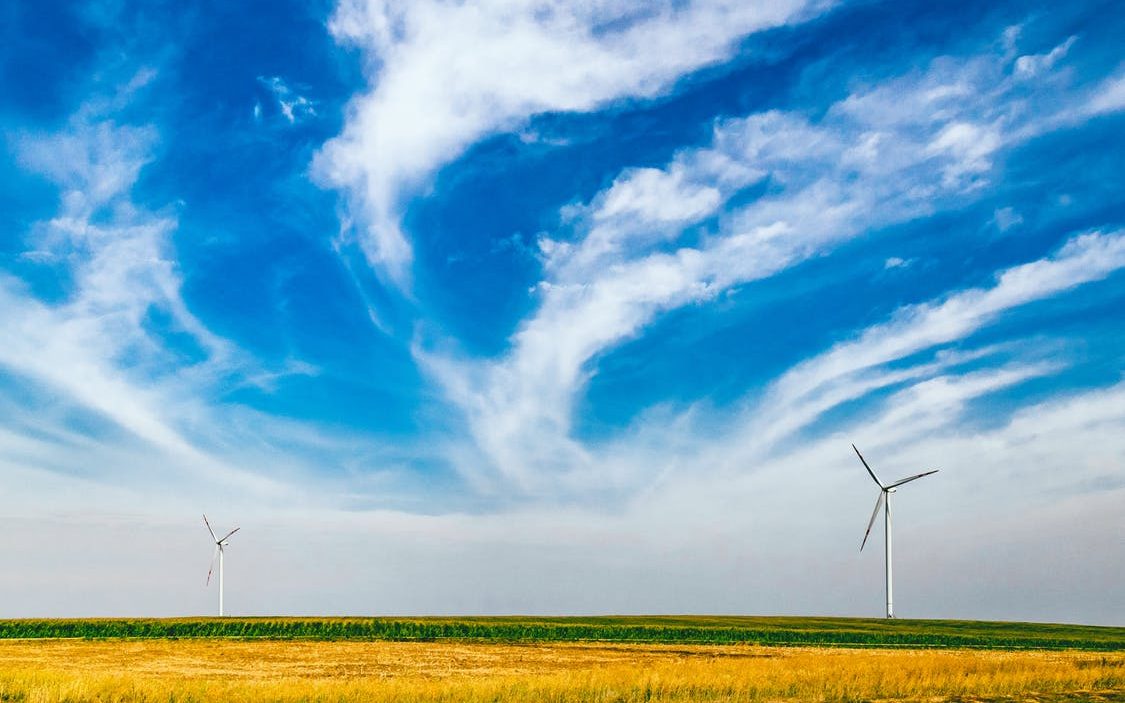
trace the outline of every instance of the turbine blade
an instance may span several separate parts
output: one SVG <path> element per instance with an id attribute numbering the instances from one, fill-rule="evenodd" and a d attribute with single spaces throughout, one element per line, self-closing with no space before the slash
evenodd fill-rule
<path id="1" fill-rule="evenodd" d="M 225 542 L 227 538 L 228 538 L 236 532 L 240 530 L 240 527 L 236 527 L 236 528 L 232 530 L 228 533 L 220 540 L 217 541 L 221 542 Z"/>
<path id="2" fill-rule="evenodd" d="M 881 490 L 877 499 L 876 505 L 868 524 L 863 540 L 860 551 L 862 551 L 865 545 L 883 502 L 885 496 L 885 492 Z"/>
<path id="3" fill-rule="evenodd" d="M 217 538 L 207 519 L 204 513 L 203 517 L 205 524 L 213 539 L 217 542 Z"/>
<path id="4" fill-rule="evenodd" d="M 206 581 L 206 585 L 209 586 L 209 582 L 213 572 L 215 561 L 218 555 L 219 549 L 218 545 L 216 545 L 211 562 L 209 568 Z"/>
<path id="5" fill-rule="evenodd" d="M 915 480 L 938 472 L 938 468 L 933 470 L 927 471 L 919 474 L 902 479 L 891 484 L 886 488 L 893 488 Z"/>
<path id="6" fill-rule="evenodd" d="M 886 488 L 867 463 L 862 455 L 853 443 L 852 445 L 853 449 L 875 482 L 882 488 Z"/>

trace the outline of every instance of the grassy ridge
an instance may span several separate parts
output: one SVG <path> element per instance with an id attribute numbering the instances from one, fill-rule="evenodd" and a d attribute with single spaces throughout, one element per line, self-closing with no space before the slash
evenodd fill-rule
<path id="1" fill-rule="evenodd" d="M 1022 623 L 932 620 L 710 616 L 640 616 L 636 617 L 571 617 L 279 618 L 66 619 L 0 620 L 0 639 L 81 638 L 222 638 L 342 640 L 489 640 L 509 642 L 538 641 L 565 642 L 594 641 L 710 644 L 744 643 L 766 645 L 819 645 L 869 647 L 1028 649 L 1073 649 L 1095 651 L 1125 651 L 1125 628 Z"/>

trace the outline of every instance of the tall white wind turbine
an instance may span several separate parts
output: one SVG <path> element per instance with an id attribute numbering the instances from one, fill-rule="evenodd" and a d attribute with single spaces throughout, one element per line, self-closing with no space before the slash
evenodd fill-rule
<path id="1" fill-rule="evenodd" d="M 217 556 L 219 565 L 218 578 L 218 590 L 219 594 L 218 607 L 218 614 L 221 618 L 224 614 L 223 604 L 224 584 L 223 576 L 224 576 L 223 568 L 224 548 L 228 544 L 227 539 L 241 528 L 239 527 L 233 529 L 220 539 L 216 535 L 204 514 L 203 516 L 204 522 L 211 536 L 215 543 L 215 549 L 207 577 L 207 585 L 209 585 L 210 579 L 214 570 L 215 560 Z"/>
<path id="2" fill-rule="evenodd" d="M 890 499 L 892 494 L 896 492 L 897 487 L 920 478 L 936 473 L 938 469 L 931 470 L 896 481 L 888 485 L 883 484 L 865 460 L 857 448 L 852 444 L 853 449 L 880 490 L 876 505 L 866 530 L 860 550 L 864 547 L 881 507 L 884 507 L 885 529 L 885 562 L 886 584 L 886 618 L 893 618 L 892 555 L 892 525 Z"/>

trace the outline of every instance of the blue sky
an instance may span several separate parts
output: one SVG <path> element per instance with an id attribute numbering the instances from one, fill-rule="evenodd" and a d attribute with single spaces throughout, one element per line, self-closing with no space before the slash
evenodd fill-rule
<path id="1" fill-rule="evenodd" d="M 208 555 L 198 512 L 244 526 L 232 554 L 229 604 L 235 612 L 704 612 L 878 614 L 881 600 L 879 551 L 856 553 L 873 491 L 848 445 L 854 441 L 888 475 L 937 465 L 941 473 L 900 493 L 900 607 L 903 614 L 1125 623 L 1116 578 L 1125 562 L 1125 380 L 1125 205 L 1120 164 L 1125 162 L 1125 68 L 1118 49 L 1125 16 L 1110 3 L 775 2 L 541 3 L 344 0 L 337 3 L 15 3 L 0 11 L 0 179 L 0 477 L 14 522 L 5 547 L 27 569 L 0 587 L 10 615 L 192 613 L 212 607 L 197 572 Z M 125 534 L 138 534 L 130 556 L 110 547 Z"/>

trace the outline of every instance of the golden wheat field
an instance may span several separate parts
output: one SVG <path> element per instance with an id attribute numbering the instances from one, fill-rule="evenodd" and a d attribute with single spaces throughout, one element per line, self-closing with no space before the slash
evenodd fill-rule
<path id="1" fill-rule="evenodd" d="M 193 640 L 26 640 L 0 642 L 0 701 L 52 702 L 57 701 L 206 701 L 475 702 L 790 701 L 914 700 L 919 701 L 1125 701 L 1125 653 L 881 650 L 615 644 L 520 644 L 424 642 L 329 642 Z"/>

